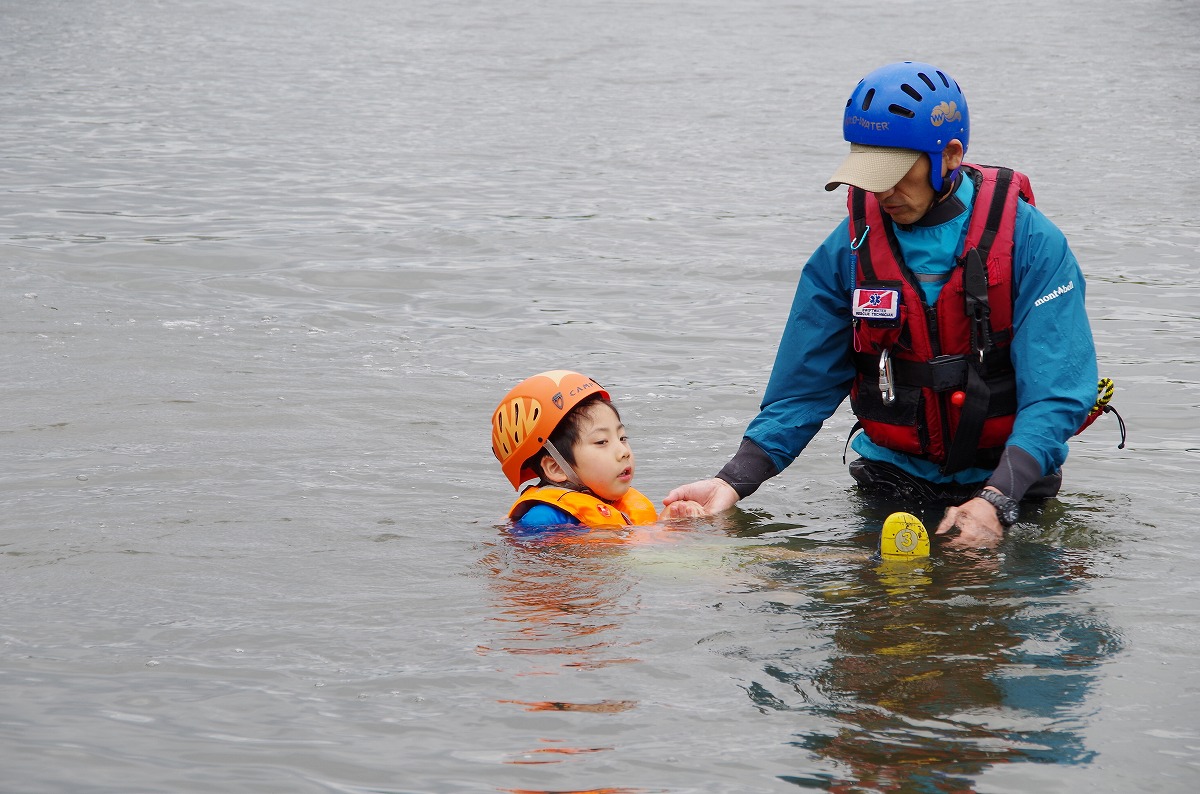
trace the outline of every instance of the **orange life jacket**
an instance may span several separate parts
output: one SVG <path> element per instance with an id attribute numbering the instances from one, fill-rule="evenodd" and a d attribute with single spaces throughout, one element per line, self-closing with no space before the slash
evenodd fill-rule
<path id="1" fill-rule="evenodd" d="M 554 486 L 532 486 L 523 492 L 509 510 L 509 518 L 516 520 L 536 504 L 547 504 L 564 510 L 588 527 L 647 525 L 655 523 L 659 517 L 651 500 L 638 491 L 632 488 L 616 502 L 606 502 L 593 495 Z"/>

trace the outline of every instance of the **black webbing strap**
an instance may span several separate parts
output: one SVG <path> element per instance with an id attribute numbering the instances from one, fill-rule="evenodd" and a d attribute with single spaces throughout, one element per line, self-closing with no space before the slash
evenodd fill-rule
<path id="1" fill-rule="evenodd" d="M 866 222 L 866 212 L 865 191 L 858 188 L 850 187 L 852 209 L 851 214 L 852 240 L 851 245 L 852 253 L 856 255 L 859 267 L 864 281 L 870 282 L 876 280 L 870 254 L 870 246 L 866 238 L 869 228 Z"/>
<path id="2" fill-rule="evenodd" d="M 946 459 L 941 468 L 942 474 L 950 474 L 970 467 L 974 462 L 979 440 L 987 414 L 991 395 L 990 390 L 974 361 L 968 360 L 965 399 L 957 428 L 947 451 Z"/>
<path id="3" fill-rule="evenodd" d="M 868 233 L 883 233 L 895 261 L 901 264 L 901 269 L 908 272 L 904 264 L 904 256 L 895 232 L 894 224 L 886 213 L 879 212 L 882 229 L 873 231 L 867 223 L 866 210 L 866 192 L 851 186 L 851 221 L 853 238 L 851 244 L 851 253 L 856 255 L 865 281 L 875 281 L 877 277 L 871 259 L 871 249 L 867 237 Z"/>
<path id="4" fill-rule="evenodd" d="M 965 397 L 960 418 L 941 470 L 945 474 L 961 471 L 974 463 L 983 426 L 988 414 L 991 392 L 982 374 L 984 361 L 994 349 L 988 294 L 987 259 L 1000 227 L 1007 204 L 1007 195 L 1014 177 L 1012 169 L 998 168 L 984 229 L 976 246 L 967 252 L 963 259 L 964 308 L 971 328 L 970 344 L 977 357 L 968 359 Z"/>
<path id="5" fill-rule="evenodd" d="M 842 459 L 843 466 L 847 463 L 848 448 L 855 434 L 864 427 L 861 421 L 856 421 L 852 427 L 847 437 L 844 447 Z"/>
<path id="6" fill-rule="evenodd" d="M 981 362 L 983 357 L 993 346 L 991 335 L 987 269 L 977 247 L 973 248 L 964 256 L 963 269 L 964 309 L 971 326 L 970 335 L 971 349 L 978 353 Z"/>
<path id="7" fill-rule="evenodd" d="M 967 381 L 968 358 L 978 360 L 977 355 L 969 354 L 941 355 L 928 362 L 918 362 L 895 357 L 891 358 L 894 385 L 898 387 L 923 387 L 938 392 L 950 391 L 965 388 Z M 987 379 L 1010 375 L 1013 371 L 1008 347 L 997 347 L 985 355 L 981 372 Z M 876 377 L 878 370 L 878 356 L 873 353 L 855 353 L 851 355 L 856 370 L 866 377 Z"/>
<path id="8" fill-rule="evenodd" d="M 1007 202 L 1007 194 L 1014 176 L 1012 169 L 1006 168 L 998 168 L 994 189 L 983 231 L 976 249 L 980 249 L 982 261 L 986 262 L 992 245 L 998 232 Z"/>
<path id="9" fill-rule="evenodd" d="M 993 347 L 990 325 L 987 270 L 978 248 L 973 248 L 964 256 L 963 269 L 964 308 L 970 325 L 970 343 L 978 358 L 967 358 L 965 398 L 957 427 L 947 450 L 946 460 L 942 467 L 942 474 L 949 474 L 969 467 L 973 462 L 990 403 L 990 390 L 982 376 L 981 369 L 986 355 Z"/>

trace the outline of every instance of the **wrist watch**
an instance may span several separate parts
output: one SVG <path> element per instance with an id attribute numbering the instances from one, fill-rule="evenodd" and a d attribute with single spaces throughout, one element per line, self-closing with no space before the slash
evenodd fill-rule
<path id="1" fill-rule="evenodd" d="M 991 504 L 996 511 L 999 522 L 1004 528 L 1008 528 L 1015 524 L 1019 516 L 1019 503 L 1007 496 L 996 491 L 986 489 L 982 489 L 974 496 L 983 499 Z"/>

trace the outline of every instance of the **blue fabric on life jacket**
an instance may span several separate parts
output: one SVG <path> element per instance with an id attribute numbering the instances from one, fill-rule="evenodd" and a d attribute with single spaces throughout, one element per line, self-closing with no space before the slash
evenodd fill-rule
<path id="1" fill-rule="evenodd" d="M 561 528 L 567 526 L 584 526 L 576 518 L 566 511 L 551 505 L 542 503 L 533 505 L 518 519 L 513 522 L 514 534 L 519 535 L 533 534 L 551 528 Z"/>

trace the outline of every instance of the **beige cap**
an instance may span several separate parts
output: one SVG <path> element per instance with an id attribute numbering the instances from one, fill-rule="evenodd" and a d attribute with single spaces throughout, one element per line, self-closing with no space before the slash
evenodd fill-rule
<path id="1" fill-rule="evenodd" d="M 916 150 L 903 148 L 881 147 L 851 143 L 851 151 L 827 183 L 825 189 L 830 192 L 843 184 L 852 185 L 869 192 L 883 192 L 891 189 L 903 178 L 917 161 L 922 153 Z"/>

